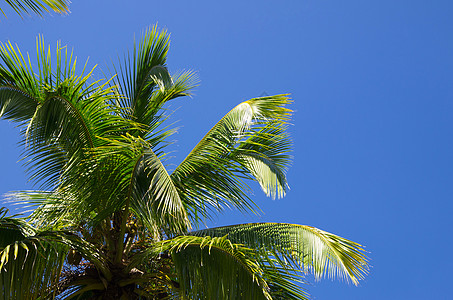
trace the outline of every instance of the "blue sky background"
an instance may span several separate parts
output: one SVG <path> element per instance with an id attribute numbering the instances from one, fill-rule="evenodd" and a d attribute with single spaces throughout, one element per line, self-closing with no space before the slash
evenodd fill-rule
<path id="1" fill-rule="evenodd" d="M 171 32 L 171 46 L 168 63 L 171 71 L 189 69 L 198 71 L 200 82 L 194 97 L 175 101 L 172 108 L 178 109 L 174 116 L 180 126 L 174 164 L 180 162 L 217 120 L 241 101 L 265 94 L 292 93 L 294 115 L 290 129 L 294 142 L 294 161 L 287 175 L 291 189 L 284 199 L 273 201 L 256 188 L 254 198 L 266 214 L 260 216 L 244 216 L 237 212 L 227 212 L 209 225 L 216 226 L 254 221 L 286 222 L 311 225 L 364 244 L 369 252 L 372 267 L 369 274 L 359 287 L 327 279 L 313 284 L 309 289 L 314 299 L 451 299 L 452 240 L 453 144 L 453 1 L 233 1 L 103 1 L 88 1 L 73 1 L 70 15 L 47 17 L 43 20 L 37 17 L 21 19 L 10 12 L 0 23 L 0 41 L 17 43 L 23 52 L 34 53 L 36 36 L 41 33 L 53 48 L 58 40 L 73 49 L 81 64 L 89 57 L 89 66 L 96 64 L 104 70 L 131 46 L 135 34 L 138 38 L 144 29 L 155 23 Z M 11 123 L 0 121 L 0 195 L 12 190 L 31 189 L 19 160 L 18 133 Z"/>

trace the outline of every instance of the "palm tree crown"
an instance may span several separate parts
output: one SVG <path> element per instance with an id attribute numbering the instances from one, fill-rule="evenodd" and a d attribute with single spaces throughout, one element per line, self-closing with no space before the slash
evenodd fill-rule
<path id="1" fill-rule="evenodd" d="M 309 226 L 274 223 L 254 223 L 199 230 L 199 225 L 223 209 L 230 207 L 253 212 L 257 207 L 249 196 L 248 180 L 255 180 L 268 197 L 283 197 L 287 191 L 286 172 L 290 159 L 291 144 L 286 127 L 292 111 L 286 107 L 291 102 L 286 94 L 251 99 L 240 104 L 227 113 L 202 139 L 182 162 L 170 174 L 166 167 L 168 139 L 176 130 L 166 123 L 165 105 L 169 101 L 189 94 L 197 81 L 193 72 L 184 72 L 172 77 L 166 66 L 169 36 L 155 27 L 144 33 L 140 43 L 134 46 L 134 51 L 114 68 L 117 75 L 106 81 L 92 79 L 93 70 L 84 69 L 77 75 L 76 59 L 66 49 L 57 44 L 56 57 L 52 57 L 42 38 L 37 39 L 37 61 L 34 65 L 9 43 L 0 45 L 0 116 L 18 123 L 23 133 L 24 156 L 32 179 L 40 185 L 40 190 L 10 193 L 10 199 L 34 207 L 27 217 L 9 216 L 4 208 L 0 212 L 0 289 L 5 299 L 306 299 L 308 295 L 301 286 L 307 273 L 319 278 L 326 275 L 343 277 L 355 284 L 366 274 L 368 266 L 362 245 Z"/>

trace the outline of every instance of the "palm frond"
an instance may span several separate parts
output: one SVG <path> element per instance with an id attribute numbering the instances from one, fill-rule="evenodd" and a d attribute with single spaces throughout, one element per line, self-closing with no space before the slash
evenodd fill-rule
<path id="1" fill-rule="evenodd" d="M 285 125 L 292 111 L 284 107 L 291 101 L 284 95 L 255 98 L 239 104 L 219 121 L 205 136 L 174 171 L 171 175 L 185 202 L 193 208 L 192 217 L 196 220 L 197 213 L 209 218 L 209 210 L 232 206 L 243 211 L 254 211 L 254 204 L 247 195 L 248 188 L 243 179 L 255 179 L 268 196 L 284 196 L 287 187 L 285 173 L 290 158 L 287 154 L 290 144 L 289 138 L 285 131 Z"/>
<path id="2" fill-rule="evenodd" d="M 185 71 L 170 78 L 170 74 L 166 71 L 168 74 L 164 75 L 169 77 L 166 82 L 155 75 L 150 75 L 151 80 L 157 87 L 149 97 L 149 102 L 143 116 L 143 120 L 142 123 L 147 124 L 151 124 L 160 116 L 159 112 L 162 108 L 163 105 L 169 101 L 177 98 L 191 95 L 190 91 L 197 85 L 197 78 L 196 73 L 189 71 Z M 163 74 L 158 76 L 164 76 Z"/>
<path id="3" fill-rule="evenodd" d="M 208 236 L 217 237 L 226 235 L 232 242 L 238 243 L 242 243 L 248 247 L 262 250 L 262 255 L 269 255 L 269 253 L 279 258 L 283 265 L 285 260 L 297 264 L 304 273 L 312 273 L 317 280 L 326 275 L 332 278 L 336 276 L 349 280 L 356 286 L 368 271 L 368 265 L 364 250 L 361 245 L 346 239 L 310 226 L 281 223 L 252 223 L 245 224 L 228 226 L 196 231 L 191 233 L 196 236 Z"/>
<path id="4" fill-rule="evenodd" d="M 37 106 L 38 102 L 34 98 L 23 92 L 23 91 L 13 87 L 4 86 L 0 88 L 0 118 L 9 119 L 20 123 L 30 119 L 33 115 Z"/>
<path id="5" fill-rule="evenodd" d="M 189 226 L 189 221 L 185 209 L 177 191 L 161 160 L 152 150 L 150 144 L 143 139 L 134 137 L 129 134 L 117 140 L 110 140 L 107 146 L 96 148 L 94 151 L 94 155 L 98 161 L 97 164 L 101 166 L 109 174 L 110 179 L 103 178 L 105 183 L 112 187 L 112 194 L 118 195 L 125 201 L 130 201 L 130 206 L 132 210 L 139 219 L 151 229 L 157 225 L 161 228 L 165 228 L 174 233 L 179 233 L 186 232 Z"/>
<path id="6" fill-rule="evenodd" d="M 10 43 L 0 46 L 0 56 L 3 62 L 0 68 L 0 107 L 5 117 L 21 122 L 25 125 L 24 130 L 25 137 L 23 144 L 28 148 L 24 155 L 29 157 L 29 169 L 33 175 L 32 179 L 50 186 L 60 180 L 62 176 L 72 172 L 71 167 L 79 165 L 84 158 L 84 150 L 102 145 L 104 140 L 97 138 L 121 134 L 132 125 L 119 116 L 118 109 L 108 104 L 115 95 L 113 87 L 108 87 L 108 82 L 95 81 L 90 83 L 92 70 L 85 75 L 86 63 L 80 75 L 76 74 L 77 59 L 64 47 L 57 43 L 56 57 L 52 65 L 51 48 L 46 46 L 41 36 L 37 41 L 37 52 L 38 70 L 34 71 L 28 55 L 26 59 L 17 47 L 13 47 Z"/>
<path id="7" fill-rule="evenodd" d="M 2 292 L 2 299 L 53 299 L 57 290 L 57 285 L 68 249 L 65 245 L 47 241 L 36 236 L 31 227 L 24 221 L 6 216 L 3 213 L 0 217 L 0 285 Z"/>
<path id="8" fill-rule="evenodd" d="M 165 241 L 153 247 L 154 254 L 168 251 L 171 255 L 177 274 L 177 281 L 179 285 L 179 293 L 182 299 L 271 299 L 266 281 L 262 278 L 263 272 L 256 260 L 255 251 L 238 244 L 234 244 L 224 237 L 211 238 L 211 237 L 181 236 Z"/>
<path id="9" fill-rule="evenodd" d="M 6 207 L 0 207 L 0 225 L 2 232 L 0 236 L 0 248 L 3 248 L 8 245 L 18 240 L 24 239 L 26 235 L 33 234 L 34 231 L 22 226 L 22 221 L 13 217 L 8 217 L 7 215 L 9 211 Z"/>
<path id="10" fill-rule="evenodd" d="M 43 230 L 48 230 L 58 228 L 66 228 L 76 224 L 79 219 L 70 213 L 73 212 L 68 204 L 72 199 L 57 197 L 57 194 L 47 191 L 36 191 L 22 191 L 10 192 L 5 195 L 6 196 L 5 200 L 13 205 L 16 204 L 20 205 L 25 210 L 21 212 L 26 215 L 30 214 L 27 222 L 37 228 L 41 228 Z"/>
<path id="11" fill-rule="evenodd" d="M 170 84 L 171 78 L 166 68 L 166 57 L 169 46 L 169 37 L 165 31 L 159 31 L 155 25 L 153 28 L 145 31 L 138 46 L 134 45 L 132 57 L 126 57 L 124 64 L 119 66 L 117 84 L 119 87 L 120 94 L 126 96 L 121 100 L 122 107 L 131 109 L 131 114 L 139 123 L 148 105 L 148 101 L 159 81 L 164 86 Z M 158 82 L 154 81 L 158 78 Z"/>
<path id="12" fill-rule="evenodd" d="M 28 56 L 27 59 L 21 53 L 19 48 L 15 47 L 10 43 L 0 43 L 0 58 L 2 62 L 0 65 L 0 106 L 1 112 L 0 116 L 20 122 L 24 122 L 32 117 L 37 106 L 40 102 L 39 80 L 34 75 L 33 69 Z"/>
<path id="13" fill-rule="evenodd" d="M 269 287 L 269 293 L 273 300 L 306 300 L 310 299 L 309 294 L 302 287 L 307 284 L 302 276 L 296 272 L 292 272 L 285 267 L 280 266 L 277 260 L 268 258 L 259 260 L 263 273 L 263 277 L 266 281 Z M 269 261 L 272 263 L 265 263 Z"/>
<path id="14" fill-rule="evenodd" d="M 47 242 L 54 243 L 60 245 L 64 245 L 66 248 L 66 255 L 69 249 L 73 249 L 77 252 L 84 258 L 90 261 L 104 277 L 108 280 L 110 280 L 112 276 L 111 272 L 107 266 L 107 259 L 101 249 L 98 248 L 93 244 L 87 241 L 76 233 L 71 231 L 60 230 L 58 231 L 43 231 L 34 237 Z"/>
<path id="15" fill-rule="evenodd" d="M 25 14 L 29 15 L 33 13 L 42 17 L 44 13 L 48 13 L 52 11 L 58 13 L 65 14 L 69 14 L 69 6 L 70 0 L 4 0 L 15 12 L 21 16 Z M 2 9 L 0 7 L 0 11 L 4 13 Z"/>
<path id="16" fill-rule="evenodd" d="M 124 117 L 130 118 L 139 123 L 150 127 L 146 132 L 152 132 L 161 118 L 160 110 L 165 103 L 178 97 L 190 95 L 190 91 L 196 84 L 196 78 L 194 72 L 184 72 L 176 77 L 171 76 L 166 66 L 166 62 L 169 45 L 169 35 L 163 30 L 159 32 L 156 26 L 145 31 L 137 48 L 135 44 L 132 56 L 128 55 L 115 71 L 119 75 L 114 79 L 119 91 L 120 96 L 117 102 L 125 109 Z"/>
<path id="17" fill-rule="evenodd" d="M 281 198 L 286 194 L 287 184 L 285 173 L 291 158 L 288 154 L 291 149 L 291 142 L 288 134 L 286 130 L 286 126 L 278 122 L 271 122 L 260 128 L 259 131 L 253 131 L 248 138 L 240 143 L 236 150 L 236 156 L 238 160 L 242 165 L 260 185 L 264 193 L 274 199 Z"/>

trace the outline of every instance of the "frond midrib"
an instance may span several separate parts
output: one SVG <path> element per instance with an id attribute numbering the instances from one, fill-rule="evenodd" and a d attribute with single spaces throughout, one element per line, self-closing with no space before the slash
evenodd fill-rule
<path id="1" fill-rule="evenodd" d="M 83 130 L 88 140 L 89 146 L 89 148 L 94 148 L 94 142 L 91 133 L 83 116 L 80 112 L 71 101 L 68 100 L 64 97 L 57 95 L 55 95 L 45 100 L 43 104 L 53 98 L 56 98 L 63 101 L 70 106 L 71 110 L 76 113 L 77 118 L 80 122 Z"/>
<path id="2" fill-rule="evenodd" d="M 29 93 L 23 90 L 18 87 L 10 85 L 1 85 L 0 88 L 0 90 L 5 89 L 12 90 L 22 94 L 23 95 L 27 97 L 32 100 L 38 105 L 40 104 L 40 101 L 38 100 L 33 96 Z"/>

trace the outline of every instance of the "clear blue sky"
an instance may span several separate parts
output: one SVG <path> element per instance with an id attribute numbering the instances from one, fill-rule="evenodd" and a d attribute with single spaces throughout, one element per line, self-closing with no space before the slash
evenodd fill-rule
<path id="1" fill-rule="evenodd" d="M 138 36 L 147 27 L 156 23 L 173 34 L 168 66 L 173 71 L 188 69 L 197 70 L 201 81 L 193 98 L 174 101 L 175 117 L 182 127 L 176 138 L 179 142 L 174 162 L 178 163 L 216 121 L 241 101 L 264 94 L 291 93 L 295 112 L 290 130 L 294 141 L 294 160 L 288 176 L 291 189 L 285 199 L 273 201 L 256 189 L 254 197 L 265 213 L 262 217 L 244 216 L 236 212 L 221 215 L 212 226 L 254 221 L 271 221 L 307 224 L 335 233 L 366 245 L 372 265 L 369 276 L 358 287 L 327 279 L 310 287 L 313 299 L 451 299 L 452 240 L 453 150 L 453 1 L 253 1 L 143 1 L 88 1 L 73 1 L 70 15 L 48 17 L 44 20 L 35 17 L 22 20 L 12 14 L 0 23 L 0 42 L 9 40 L 20 45 L 21 50 L 34 53 L 35 37 L 41 33 L 53 48 L 58 40 L 73 49 L 81 63 L 89 56 L 91 66 L 97 64 L 104 69 L 131 47 L 134 34 Z M 0 124 L 0 195 L 11 190 L 31 189 L 20 163 L 17 132 L 11 124 L 3 120 Z"/>

